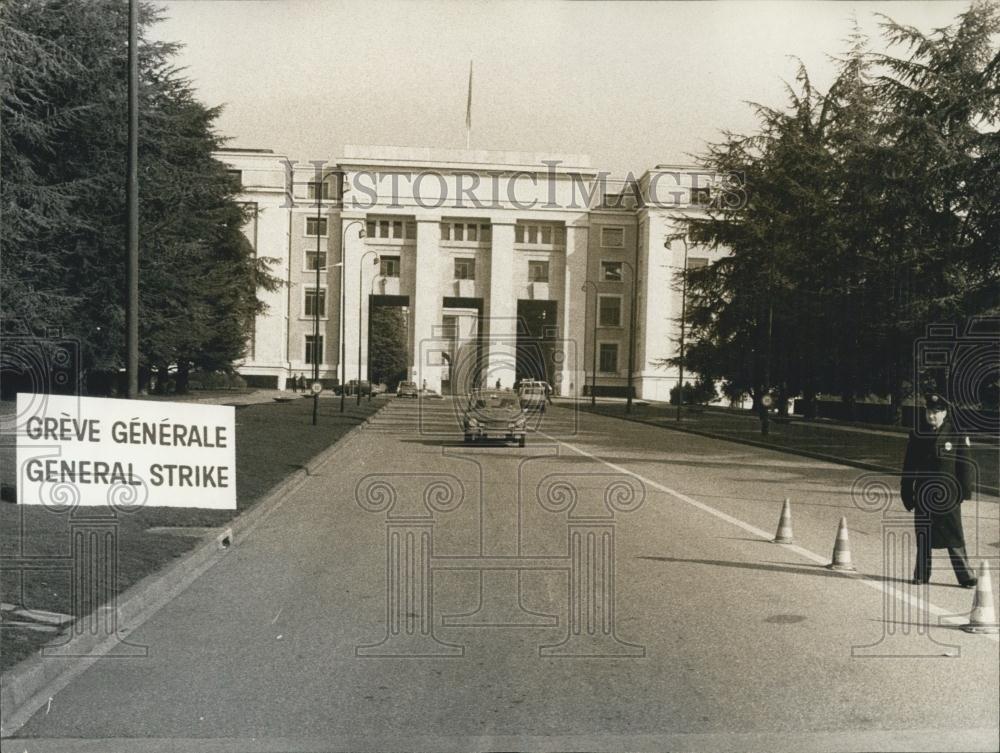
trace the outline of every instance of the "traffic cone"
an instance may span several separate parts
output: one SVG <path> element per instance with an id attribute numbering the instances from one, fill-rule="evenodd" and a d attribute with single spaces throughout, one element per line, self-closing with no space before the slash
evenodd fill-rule
<path id="1" fill-rule="evenodd" d="M 970 622 L 962 627 L 966 632 L 996 634 L 998 633 L 998 624 L 994 604 L 989 566 L 987 561 L 983 560 L 980 565 L 972 610 L 970 616 Z"/>
<path id="2" fill-rule="evenodd" d="M 828 569 L 846 571 L 852 571 L 856 570 L 852 563 L 847 528 L 846 517 L 842 517 L 838 529 L 832 557 L 832 561 L 827 567 Z"/>
<path id="3" fill-rule="evenodd" d="M 788 544 L 793 542 L 793 537 L 791 519 L 790 500 L 785 498 L 779 521 L 777 532 L 773 540 L 774 543 Z"/>

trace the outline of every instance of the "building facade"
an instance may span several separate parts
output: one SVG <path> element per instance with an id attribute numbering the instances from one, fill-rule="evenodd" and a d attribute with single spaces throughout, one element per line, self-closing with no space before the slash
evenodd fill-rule
<path id="1" fill-rule="evenodd" d="M 615 179 L 593 168 L 585 156 L 484 151 L 348 146 L 338 163 L 297 163 L 267 150 L 223 150 L 217 154 L 241 185 L 241 199 L 254 209 L 245 233 L 258 254 L 285 283 L 278 291 L 261 293 L 268 310 L 257 318 L 240 373 L 253 384 L 283 388 L 299 373 L 311 380 L 318 363 L 319 379 L 329 385 L 360 378 L 391 382 L 405 378 L 442 393 L 464 393 L 471 385 L 512 386 L 521 378 L 548 380 L 560 396 L 626 395 L 630 369 L 635 396 L 664 401 L 677 381 L 677 369 L 664 363 L 677 352 L 682 304 L 678 275 L 687 257 L 688 268 L 713 262 L 721 252 L 690 246 L 679 235 L 678 217 L 701 211 L 721 185 L 716 176 L 692 165 L 661 165 L 640 175 Z M 387 327 L 408 363 L 390 375 L 375 350 L 385 348 Z"/>

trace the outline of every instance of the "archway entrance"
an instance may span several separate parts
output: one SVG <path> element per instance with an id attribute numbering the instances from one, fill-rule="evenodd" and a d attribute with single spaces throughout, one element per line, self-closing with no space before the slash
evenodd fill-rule
<path id="1" fill-rule="evenodd" d="M 518 382 L 529 379 L 545 381 L 555 386 L 554 376 L 556 371 L 553 359 L 554 344 L 558 337 L 557 301 L 547 300 L 518 300 L 518 310 L 516 378 Z"/>
<path id="2" fill-rule="evenodd" d="M 409 297 L 403 296 L 371 295 L 369 301 L 368 354 L 368 379 L 374 384 L 385 383 L 390 392 L 395 391 L 399 382 L 407 379 L 410 361 L 409 346 Z"/>

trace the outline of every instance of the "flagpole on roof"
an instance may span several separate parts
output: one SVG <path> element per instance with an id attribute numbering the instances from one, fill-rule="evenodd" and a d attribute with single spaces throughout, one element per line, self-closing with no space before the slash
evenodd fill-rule
<path id="1" fill-rule="evenodd" d="M 472 86 L 473 66 L 472 59 L 470 61 L 467 102 L 466 122 L 467 142 L 467 149 L 471 148 L 471 130 L 472 122 L 471 118 L 472 96 Z"/>

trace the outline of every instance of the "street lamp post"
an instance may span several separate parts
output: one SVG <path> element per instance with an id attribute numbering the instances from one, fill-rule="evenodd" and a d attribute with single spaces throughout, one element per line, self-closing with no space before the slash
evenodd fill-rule
<path id="1" fill-rule="evenodd" d="M 379 259 L 377 252 L 372 249 L 363 253 L 359 260 L 359 285 L 358 289 L 359 293 L 358 318 L 358 376 L 356 388 L 356 404 L 360 406 L 360 390 L 362 371 L 361 359 L 362 355 L 362 305 L 363 261 L 369 254 L 374 256 L 374 263 L 378 263 Z"/>
<path id="2" fill-rule="evenodd" d="M 581 290 L 586 291 L 588 285 L 593 286 L 595 294 L 595 306 L 592 345 L 592 359 L 591 382 L 591 406 L 596 405 L 596 392 L 597 348 L 597 332 L 599 312 L 599 300 L 598 296 L 599 290 L 597 284 L 591 280 L 586 280 Z"/>
<path id="3" fill-rule="evenodd" d="M 341 393 L 340 410 L 343 414 L 345 408 L 346 378 L 346 331 L 345 316 L 346 294 L 346 233 L 351 226 L 357 224 L 363 226 L 359 232 L 359 239 L 366 236 L 363 220 L 352 220 L 345 225 L 343 229 L 341 251 L 341 298 L 340 321 L 341 329 L 340 338 L 341 348 L 340 369 L 341 373 L 340 380 Z"/>
<path id="4" fill-rule="evenodd" d="M 319 366 L 322 350 L 319 346 L 319 301 L 321 280 L 320 275 L 321 266 L 320 262 L 321 244 L 322 235 L 320 229 L 322 222 L 322 178 L 315 184 L 316 200 L 316 240 L 315 263 L 315 292 L 313 300 L 314 317 L 314 326 L 312 356 L 313 364 L 313 382 L 319 382 Z M 318 409 L 319 393 L 314 388 L 313 396 L 312 425 L 316 426 L 318 418 Z M 324 298 L 324 308 L 326 303 Z"/>

